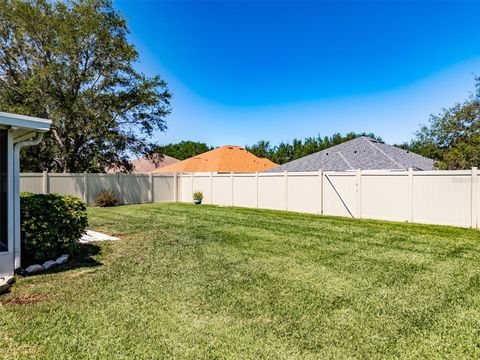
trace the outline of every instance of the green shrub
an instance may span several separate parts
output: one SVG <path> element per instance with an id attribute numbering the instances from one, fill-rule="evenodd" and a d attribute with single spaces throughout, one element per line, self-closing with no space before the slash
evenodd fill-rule
<path id="1" fill-rule="evenodd" d="M 203 198 L 203 193 L 201 191 L 197 191 L 193 193 L 193 199 L 196 200 L 202 200 Z"/>
<path id="2" fill-rule="evenodd" d="M 88 221 L 85 203 L 79 199 L 73 196 L 54 194 L 43 195 L 43 194 L 21 193 L 21 221 L 22 243 L 22 265 L 27 266 L 33 263 L 40 263 L 47 260 L 52 260 L 64 253 L 69 253 L 73 252 L 78 244 L 79 240 L 84 233 L 88 225 Z"/>
<path id="3" fill-rule="evenodd" d="M 97 206 L 102 207 L 112 207 L 118 205 L 118 198 L 116 194 L 112 191 L 101 191 L 96 197 L 95 202 Z"/>

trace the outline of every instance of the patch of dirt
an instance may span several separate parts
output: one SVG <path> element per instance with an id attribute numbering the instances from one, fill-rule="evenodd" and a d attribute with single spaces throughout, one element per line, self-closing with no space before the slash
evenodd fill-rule
<path id="1" fill-rule="evenodd" d="M 8 298 L 9 299 L 0 300 L 0 304 L 3 305 L 14 305 L 25 306 L 30 305 L 51 299 L 54 296 L 50 295 L 23 295 L 25 296 L 20 296 Z"/>

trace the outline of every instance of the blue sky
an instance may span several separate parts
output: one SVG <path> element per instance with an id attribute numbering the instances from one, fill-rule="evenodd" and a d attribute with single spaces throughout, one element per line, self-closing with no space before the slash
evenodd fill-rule
<path id="1" fill-rule="evenodd" d="M 332 134 L 336 132 L 373 132 L 392 144 L 410 140 L 421 123 L 427 122 L 429 115 L 466 98 L 474 89 L 474 75 L 480 75 L 480 28 L 478 24 L 480 2 L 357 2 L 301 2 L 245 1 L 241 2 L 125 1 L 118 0 L 113 3 L 126 17 L 131 31 L 130 38 L 136 45 L 140 53 L 139 69 L 149 75 L 160 74 L 168 83 L 173 96 L 173 112 L 168 118 L 167 134 L 157 134 L 155 139 L 159 144 L 187 140 L 202 141 L 214 146 L 251 144 L 264 139 L 273 143 L 311 136 Z"/>

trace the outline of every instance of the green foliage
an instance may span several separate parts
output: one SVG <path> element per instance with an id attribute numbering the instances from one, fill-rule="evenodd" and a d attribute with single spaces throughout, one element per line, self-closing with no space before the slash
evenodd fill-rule
<path id="1" fill-rule="evenodd" d="M 47 260 L 51 260 L 64 253 L 70 253 L 75 250 L 78 241 L 86 229 L 88 222 L 85 203 L 76 197 L 64 195 L 52 194 L 45 195 L 43 194 L 21 193 L 21 222 L 22 244 L 22 265 L 26 266 L 32 263 L 40 263 Z"/>
<path id="2" fill-rule="evenodd" d="M 112 207 L 118 205 L 118 198 L 114 191 L 101 191 L 96 197 L 95 202 L 97 206 L 102 207 Z"/>
<path id="3" fill-rule="evenodd" d="M 178 143 L 173 143 L 162 146 L 157 147 L 155 151 L 157 153 L 170 156 L 179 160 L 184 160 L 208 151 L 213 149 L 213 147 L 208 147 L 205 143 L 190 141 L 182 141 Z"/>
<path id="4" fill-rule="evenodd" d="M 269 141 L 262 140 L 251 146 L 246 146 L 246 149 L 257 156 L 267 158 L 278 164 L 282 164 L 311 154 L 328 148 L 356 138 L 360 136 L 367 136 L 381 141 L 381 138 L 372 133 L 356 133 L 350 132 L 344 136 L 338 133 L 328 137 L 327 136 L 323 137 L 319 136 L 306 138 L 302 141 L 301 139 L 294 139 L 291 144 L 288 142 L 282 142 L 276 146 L 271 146 Z"/>
<path id="5" fill-rule="evenodd" d="M 450 108 L 443 110 L 439 115 L 431 115 L 428 125 L 423 125 L 420 130 L 416 133 L 416 137 L 411 143 L 402 145 L 401 147 L 433 159 L 437 161 L 436 165 L 442 169 L 466 169 L 480 166 L 480 78 L 476 78 L 476 84 L 477 92 L 462 103 L 456 104 Z"/>
<path id="6" fill-rule="evenodd" d="M 38 147 L 25 149 L 22 153 L 22 171 L 93 172 L 103 172 L 107 166 L 129 170 L 132 165 L 128 162 L 130 153 L 147 154 L 152 150 L 152 146 L 147 140 L 156 131 L 164 131 L 166 127 L 164 117 L 170 112 L 169 95 L 165 82 L 158 76 L 148 77 L 134 69 L 139 56 L 134 46 L 128 42 L 127 36 L 129 31 L 124 17 L 114 9 L 111 0 L 75 0 L 59 1 L 37 0 L 5 0 L 0 3 L 0 108 L 5 111 L 53 119 L 52 130 Z"/>
<path id="7" fill-rule="evenodd" d="M 202 200 L 204 195 L 203 194 L 201 191 L 197 191 L 193 193 L 193 199 L 196 200 Z"/>
<path id="8" fill-rule="evenodd" d="M 273 150 L 270 141 L 262 140 L 260 140 L 255 144 L 251 146 L 247 146 L 244 148 L 256 156 L 262 158 L 269 158 L 272 156 L 272 152 Z"/>

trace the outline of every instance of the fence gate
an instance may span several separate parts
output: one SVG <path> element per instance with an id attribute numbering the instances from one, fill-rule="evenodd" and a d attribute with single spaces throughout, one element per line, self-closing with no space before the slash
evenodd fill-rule
<path id="1" fill-rule="evenodd" d="M 323 213 L 326 215 L 334 215 L 355 218 L 361 218 L 360 203 L 360 195 L 361 177 L 355 172 L 324 172 L 323 185 Z"/>

